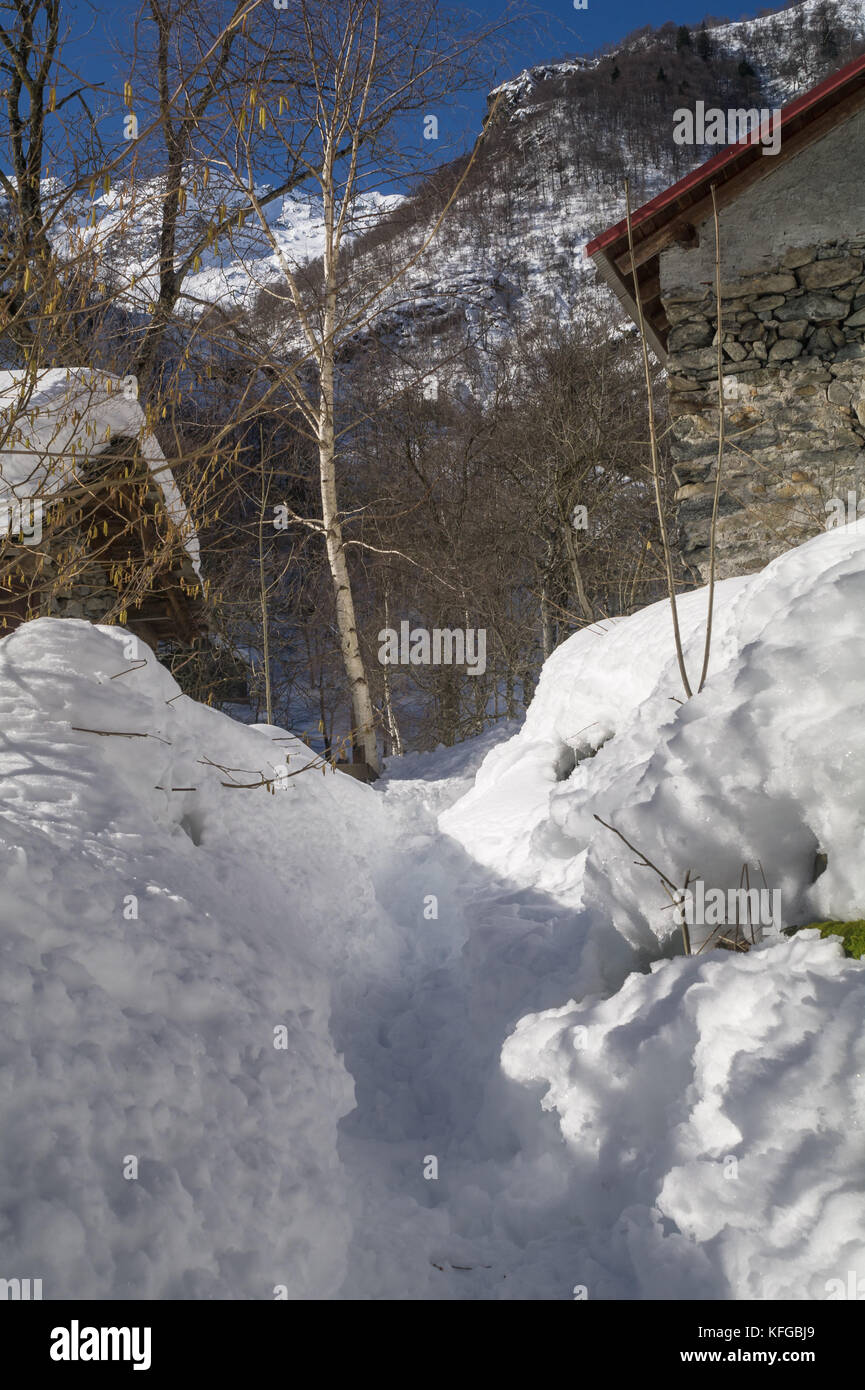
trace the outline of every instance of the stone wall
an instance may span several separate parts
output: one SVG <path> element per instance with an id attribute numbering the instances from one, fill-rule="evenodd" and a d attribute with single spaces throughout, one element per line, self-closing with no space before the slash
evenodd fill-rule
<path id="1" fill-rule="evenodd" d="M 865 500 L 865 212 L 859 213 L 862 234 L 776 250 L 773 261 L 762 242 L 759 272 L 730 276 L 724 258 L 724 226 L 722 221 L 722 348 L 727 441 L 717 539 L 717 576 L 752 572 L 778 554 L 826 527 L 828 499 L 846 499 L 850 490 Z M 717 318 L 712 275 L 684 277 L 681 263 L 674 271 L 675 285 L 662 255 L 662 297 L 670 323 L 668 373 L 679 519 L 679 544 L 684 561 L 706 578 L 708 562 L 709 527 L 717 459 Z M 704 226 L 700 246 L 705 260 L 707 238 Z"/>
<path id="2" fill-rule="evenodd" d="M 865 147 L 865 109 L 859 109 L 790 159 L 762 156 L 762 176 L 721 209 L 722 320 L 728 439 L 724 462 L 725 485 L 718 538 L 720 575 L 749 572 L 826 526 L 825 501 L 853 490 L 865 500 L 865 273 L 865 204 L 862 151 Z M 668 368 L 680 510 L 680 543 L 684 559 L 705 577 L 718 427 L 714 295 L 715 232 L 711 215 L 697 226 L 695 244 L 667 246 L 660 256 L 661 294 L 670 323 Z"/>

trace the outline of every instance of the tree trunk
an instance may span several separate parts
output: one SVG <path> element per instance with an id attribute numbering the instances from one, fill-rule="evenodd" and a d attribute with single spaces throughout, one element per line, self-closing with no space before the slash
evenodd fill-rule
<path id="1" fill-rule="evenodd" d="M 578 605 L 583 616 L 590 621 L 594 621 L 594 613 L 586 592 L 579 563 L 577 549 L 572 530 L 566 521 L 564 525 L 564 538 Z"/>
<path id="2" fill-rule="evenodd" d="M 334 588 L 336 620 L 343 660 L 349 684 L 352 707 L 353 744 L 362 750 L 364 760 L 374 773 L 380 772 L 374 710 L 358 637 L 353 597 L 337 500 L 334 411 L 334 337 L 337 317 L 336 262 L 334 239 L 334 199 L 332 181 L 325 189 L 324 205 L 326 237 L 325 256 L 325 300 L 321 352 L 319 365 L 320 375 L 318 433 L 318 444 L 322 516 L 329 567 Z"/>
<path id="3" fill-rule="evenodd" d="M 542 655 L 545 662 L 554 649 L 554 631 L 553 618 L 548 599 L 548 589 L 546 577 L 543 578 L 541 590 L 541 621 Z"/>
<path id="4" fill-rule="evenodd" d="M 396 756 L 403 757 L 404 750 L 392 698 L 388 667 L 385 663 L 382 669 L 384 697 L 384 707 L 388 732 L 391 743 L 391 753 Z M 389 588 L 385 586 L 384 603 L 384 620 L 387 629 L 390 625 Z"/>
<path id="5" fill-rule="evenodd" d="M 266 715 L 268 724 L 273 725 L 273 717 L 269 633 L 269 618 L 264 545 L 264 523 L 270 484 L 266 479 L 265 455 L 263 430 L 260 426 L 259 435 L 261 486 L 258 535 L 260 597 L 262 641 L 265 685 Z"/>

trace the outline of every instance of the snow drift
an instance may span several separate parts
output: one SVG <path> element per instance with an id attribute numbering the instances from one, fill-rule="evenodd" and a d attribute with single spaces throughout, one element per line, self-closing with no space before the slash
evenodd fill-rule
<path id="1" fill-rule="evenodd" d="M 154 657 L 122 629 L 41 618 L 0 641 L 0 924 L 4 964 L 0 977 L 0 1246 L 3 1276 L 43 1278 L 44 1298 L 271 1298 L 281 1284 L 293 1299 L 329 1296 L 340 1286 L 351 1223 L 336 1147 L 336 1123 L 353 1107 L 353 1086 L 329 1035 L 330 981 L 344 923 L 370 912 L 371 893 L 359 858 L 377 822 L 375 794 L 346 777 L 309 772 L 278 782 L 274 792 L 223 786 L 292 772 L 310 761 L 309 749 L 280 730 L 247 728 L 187 698 Z"/>
<path id="2" fill-rule="evenodd" d="M 585 1001 L 523 1018 L 502 1051 L 505 1075 L 527 1084 L 544 1083 L 543 1108 L 555 1111 L 572 1160 L 571 1220 L 584 1226 L 584 1250 L 572 1256 L 573 1281 L 589 1298 L 798 1300 L 846 1298 L 851 1284 L 865 1293 L 865 1201 L 862 1190 L 865 1111 L 865 963 L 845 960 L 840 943 L 809 931 L 773 946 L 761 946 L 744 955 L 720 953 L 657 963 L 650 974 L 631 974 L 619 992 L 605 1001 Z"/>
<path id="3" fill-rule="evenodd" d="M 778 558 L 759 574 L 718 584 L 709 678 L 703 691 L 683 704 L 667 603 L 658 603 L 630 617 L 573 635 L 548 660 L 522 730 L 487 756 L 472 791 L 441 817 L 441 825 L 489 866 L 538 887 L 587 914 L 587 948 L 595 948 L 597 970 L 586 964 L 588 988 L 618 984 L 600 960 L 655 959 L 660 939 L 676 949 L 676 929 L 662 885 L 594 815 L 613 825 L 679 885 L 689 871 L 709 887 L 728 891 L 738 884 L 743 863 L 750 867 L 751 881 L 781 892 L 783 925 L 860 917 L 865 911 L 865 866 L 861 790 L 865 776 L 865 739 L 861 687 L 865 631 L 865 535 L 854 525 L 825 533 Z M 702 661 L 706 591 L 698 590 L 679 601 L 687 667 L 696 686 Z M 817 850 L 828 854 L 828 869 L 813 883 Z"/>
<path id="4" fill-rule="evenodd" d="M 737 886 L 744 862 L 781 894 L 783 927 L 865 916 L 863 658 L 865 651 L 865 536 L 853 525 L 816 537 L 754 575 L 719 584 L 710 676 L 702 693 L 682 704 L 667 603 L 572 637 L 547 662 L 522 730 L 487 756 L 471 791 L 440 817 L 440 824 L 487 866 L 573 909 L 566 1004 L 523 1017 L 504 1045 L 502 1063 L 508 1078 L 541 1089 L 543 1108 L 556 1113 L 571 1163 L 570 1203 L 575 1225 L 573 1276 L 591 1297 L 828 1298 L 839 1288 L 865 1290 L 865 1198 L 862 1191 L 865 1111 L 865 964 L 845 958 L 839 940 L 821 941 L 815 930 L 787 939 L 776 927 L 748 955 L 716 951 L 686 958 L 660 882 L 594 814 L 600 815 L 680 885 L 686 873 L 724 891 Z M 688 669 L 695 684 L 701 666 L 705 590 L 686 596 L 680 606 Z M 558 1148 L 544 1130 L 552 1162 Z"/>
<path id="5" fill-rule="evenodd" d="M 613 824 L 678 883 L 688 868 L 709 886 L 733 887 L 746 861 L 781 892 L 783 926 L 865 914 L 861 668 L 865 630 L 865 539 L 853 527 L 818 537 L 753 576 L 720 585 L 710 677 L 703 692 L 682 705 L 666 604 L 571 638 L 547 663 L 523 729 L 489 751 L 494 732 L 469 747 L 402 761 L 375 791 L 344 777 L 300 771 L 310 753 L 282 730 L 245 727 L 180 695 L 174 680 L 123 630 L 68 620 L 36 620 L 0 642 L 0 1266 L 4 1278 L 42 1278 L 45 1297 L 172 1298 L 336 1298 L 524 1299 L 549 1298 L 833 1298 L 864 1290 L 865 966 L 813 931 L 787 937 L 772 931 L 747 954 L 712 951 L 686 958 L 658 881 L 593 814 Z M 705 592 L 682 600 L 688 668 L 699 673 Z M 425 1180 L 430 1155 L 441 1165 L 437 1181 Z"/>

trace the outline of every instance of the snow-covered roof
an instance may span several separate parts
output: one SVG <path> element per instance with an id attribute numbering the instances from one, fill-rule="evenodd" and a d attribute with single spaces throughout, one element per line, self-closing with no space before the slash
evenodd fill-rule
<path id="1" fill-rule="evenodd" d="M 200 552 L 197 536 L 168 463 L 139 403 L 134 378 L 123 378 L 90 367 L 48 368 L 34 374 L 22 369 L 0 371 L 0 502 L 36 498 L 45 499 L 61 491 L 77 479 L 82 464 L 120 438 L 133 439 L 160 489 L 168 516 L 184 536 L 184 545 L 200 578 Z M 3 512 L 0 508 L 0 535 L 3 529 Z"/>

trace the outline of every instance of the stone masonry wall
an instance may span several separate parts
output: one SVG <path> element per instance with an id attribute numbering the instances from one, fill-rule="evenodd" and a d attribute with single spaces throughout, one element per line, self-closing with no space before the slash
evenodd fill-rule
<path id="1" fill-rule="evenodd" d="M 863 234 L 777 250 L 768 264 L 764 245 L 759 272 L 725 280 L 722 224 L 722 347 L 727 440 L 717 538 L 717 577 L 752 572 L 775 556 L 826 527 L 828 499 L 846 499 L 851 490 L 865 503 L 865 210 L 859 216 Z M 668 379 L 679 514 L 679 546 L 685 562 L 707 577 L 709 529 L 717 456 L 717 319 L 712 275 L 705 275 L 701 283 L 663 289 L 663 300 L 670 323 Z"/>

